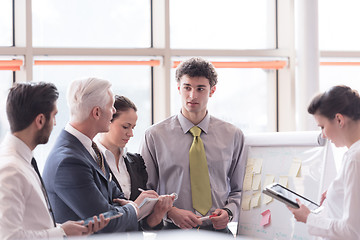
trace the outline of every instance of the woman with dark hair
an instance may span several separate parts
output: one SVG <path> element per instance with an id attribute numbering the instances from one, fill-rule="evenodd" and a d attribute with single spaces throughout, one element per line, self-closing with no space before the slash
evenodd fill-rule
<path id="1" fill-rule="evenodd" d="M 110 125 L 108 132 L 100 134 L 98 141 L 98 145 L 104 155 L 109 166 L 114 180 L 117 185 L 122 191 L 127 199 L 134 201 L 138 197 L 140 193 L 139 189 L 146 189 L 146 185 L 148 177 L 145 164 L 143 159 L 140 155 L 127 152 L 126 147 L 125 147 L 127 143 L 133 135 L 133 129 L 135 128 L 137 120 L 137 109 L 134 103 L 126 97 L 116 95 L 114 106 L 116 110 Z M 172 206 L 174 197 L 166 195 L 167 196 L 160 196 L 158 202 L 155 206 L 152 214 L 147 217 L 146 221 L 142 221 L 142 228 L 149 228 L 158 229 L 162 228 L 162 219 L 167 212 Z"/>
<path id="2" fill-rule="evenodd" d="M 328 239 L 360 239 L 360 222 L 358 217 L 360 210 L 360 105 L 360 97 L 358 92 L 346 86 L 335 86 L 328 91 L 315 97 L 310 104 L 308 108 L 308 112 L 313 115 L 318 125 L 322 130 L 322 135 L 334 143 L 336 147 L 341 147 L 345 146 L 349 149 L 344 155 L 341 168 L 338 174 L 329 187 L 321 202 L 326 198 L 324 202 L 324 210 L 318 214 L 311 213 L 309 209 L 298 200 L 299 209 L 288 208 L 294 215 L 297 221 L 306 223 L 310 234 Z"/>

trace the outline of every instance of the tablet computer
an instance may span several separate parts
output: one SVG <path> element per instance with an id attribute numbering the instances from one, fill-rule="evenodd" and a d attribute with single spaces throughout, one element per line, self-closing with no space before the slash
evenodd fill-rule
<path id="1" fill-rule="evenodd" d="M 301 203 L 308 207 L 311 212 L 316 213 L 320 212 L 322 209 L 322 207 L 316 203 L 306 198 L 287 188 L 278 183 L 274 183 L 269 185 L 264 188 L 263 193 L 268 195 L 280 201 L 293 208 L 299 208 L 299 206 L 297 202 L 296 201 L 297 197 L 301 202 Z"/>
<path id="2" fill-rule="evenodd" d="M 109 218 L 112 219 L 117 218 L 123 215 L 123 213 L 122 213 L 117 210 L 112 210 L 102 213 L 104 215 L 105 219 Z M 86 226 L 91 222 L 94 222 L 93 217 L 88 217 L 90 218 L 84 219 L 84 221 L 83 225 Z M 96 217 L 100 220 L 99 213 L 99 215 Z"/>

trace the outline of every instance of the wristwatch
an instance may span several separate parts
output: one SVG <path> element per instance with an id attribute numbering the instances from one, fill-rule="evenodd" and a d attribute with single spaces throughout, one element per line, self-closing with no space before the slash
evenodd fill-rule
<path id="1" fill-rule="evenodd" d="M 230 222 L 231 222 L 233 218 L 233 214 L 230 209 L 226 208 L 221 208 L 224 210 L 228 213 L 229 221 Z"/>

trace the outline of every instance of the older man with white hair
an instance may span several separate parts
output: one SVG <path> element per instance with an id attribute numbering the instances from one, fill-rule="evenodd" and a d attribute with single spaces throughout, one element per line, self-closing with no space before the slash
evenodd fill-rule
<path id="1" fill-rule="evenodd" d="M 85 219 L 95 214 L 99 214 L 111 210 L 116 210 L 124 214 L 120 217 L 112 220 L 101 232 L 118 232 L 138 230 L 137 216 L 137 205 L 141 203 L 145 197 L 157 197 L 158 195 L 153 191 L 148 191 L 144 192 L 133 202 L 126 202 L 123 198 L 123 194 L 116 186 L 112 179 L 107 163 L 94 142 L 92 141 L 96 134 L 102 132 L 108 132 L 110 123 L 115 110 L 113 106 L 114 102 L 114 98 L 109 81 L 95 78 L 86 78 L 88 79 L 76 80 L 71 83 L 68 89 L 67 99 L 70 110 L 70 121 L 62 131 L 59 136 L 48 158 L 45 166 L 43 175 L 46 188 L 49 194 L 49 198 L 54 210 L 55 219 L 59 222 L 64 222 L 70 219 L 75 220 Z"/>

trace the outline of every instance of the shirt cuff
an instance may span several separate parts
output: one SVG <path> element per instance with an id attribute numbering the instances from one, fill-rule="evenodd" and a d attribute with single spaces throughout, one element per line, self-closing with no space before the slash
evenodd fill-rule
<path id="1" fill-rule="evenodd" d="M 331 220 L 320 216 L 313 213 L 310 213 L 308 216 L 306 224 L 307 225 L 310 227 L 314 227 L 326 230 L 329 229 L 330 229 L 331 221 Z"/>
<path id="2" fill-rule="evenodd" d="M 61 226 L 62 225 L 57 224 L 57 227 L 54 227 L 50 229 L 48 229 L 48 234 L 49 238 L 60 239 L 64 238 L 65 236 L 66 238 L 66 234 L 65 232 Z"/>
<path id="3" fill-rule="evenodd" d="M 129 201 L 128 204 L 129 204 L 133 207 L 135 211 L 137 216 L 138 216 L 138 207 L 136 203 L 131 201 Z"/>

